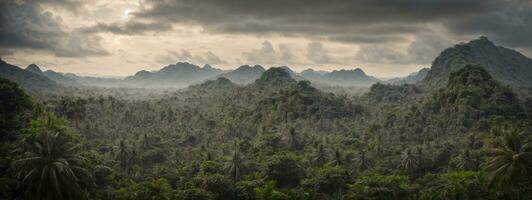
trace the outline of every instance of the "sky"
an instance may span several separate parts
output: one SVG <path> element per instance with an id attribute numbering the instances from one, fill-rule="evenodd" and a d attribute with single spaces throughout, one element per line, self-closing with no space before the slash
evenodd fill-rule
<path id="1" fill-rule="evenodd" d="M 379 77 L 403 76 L 429 66 L 432 61 L 441 51 L 458 43 L 486 36 L 496 44 L 515 49 L 532 58 L 532 0 L 349 0 L 268 0 L 144 0 L 138 1 L 112 0 L 0 0 L 0 57 L 10 63 L 23 67 L 33 62 L 45 69 L 89 75 L 127 76 L 141 70 L 157 70 L 169 64 L 180 62 L 188 62 L 199 65 L 208 64 L 223 69 L 233 69 L 241 65 L 286 66 L 298 71 L 310 68 L 317 70 L 328 70 L 361 68 L 368 74 Z"/>

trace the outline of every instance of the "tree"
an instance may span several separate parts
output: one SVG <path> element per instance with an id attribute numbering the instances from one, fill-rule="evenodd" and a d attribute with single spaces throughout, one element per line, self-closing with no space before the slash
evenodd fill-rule
<path id="1" fill-rule="evenodd" d="M 484 186 L 482 177 L 480 172 L 464 171 L 455 171 L 457 172 L 452 172 L 440 174 L 429 174 L 418 180 L 419 184 L 424 186 L 419 193 L 420 194 L 419 198 L 423 200 L 444 199 L 481 199 L 483 200 L 494 199 L 495 195 Z"/>
<path id="2" fill-rule="evenodd" d="M 171 200 L 175 192 L 168 183 L 166 179 L 162 178 L 138 183 L 130 180 L 126 183 L 126 187 L 120 188 L 116 190 L 114 199 L 123 200 L 144 200 L 148 199 L 153 200 Z"/>
<path id="3" fill-rule="evenodd" d="M 19 88 L 17 84 L 6 79 L 0 78 L 0 142 L 6 141 L 10 141 L 14 140 L 16 136 L 26 121 L 24 117 L 24 113 L 32 108 L 32 103 L 29 96 L 25 94 L 23 90 Z"/>
<path id="4" fill-rule="evenodd" d="M 323 145 L 320 144 L 318 147 L 318 149 L 314 158 L 314 162 L 317 166 L 321 166 L 325 164 L 326 163 L 328 158 L 327 153 L 323 146 Z"/>
<path id="5" fill-rule="evenodd" d="M 235 183 L 240 180 L 241 177 L 244 172 L 244 169 L 242 165 L 242 160 L 241 160 L 239 148 L 237 144 L 235 144 L 235 149 L 232 157 L 230 161 L 229 172 L 230 176 L 234 183 Z"/>
<path id="6" fill-rule="evenodd" d="M 401 163 L 401 167 L 405 170 L 412 176 L 415 174 L 419 166 L 419 163 L 418 156 L 417 156 L 411 152 L 411 149 L 408 149 L 403 153 Z"/>
<path id="7" fill-rule="evenodd" d="M 296 133 L 294 128 L 290 128 L 289 132 L 290 134 L 290 148 L 293 150 L 300 150 L 301 148 L 301 144 L 297 135 L 297 133 Z"/>
<path id="8" fill-rule="evenodd" d="M 214 199 L 224 200 L 225 199 L 230 199 L 232 198 L 234 194 L 233 189 L 231 185 L 231 180 L 227 178 L 227 177 L 220 174 L 210 174 L 212 175 L 208 175 L 202 176 L 201 188 L 211 193 L 214 197 Z"/>
<path id="9" fill-rule="evenodd" d="M 408 183 L 408 177 L 406 176 L 393 175 L 389 176 L 377 176 L 365 176 L 361 177 L 357 180 L 355 184 L 350 185 L 350 189 L 347 195 L 347 199 L 377 199 L 388 200 L 409 199 L 409 192 L 411 187 Z"/>
<path id="10" fill-rule="evenodd" d="M 85 159 L 79 153 L 80 147 L 79 143 L 79 138 L 67 128 L 66 122 L 52 114 L 49 114 L 44 117 L 32 121 L 31 126 L 24 130 L 19 151 L 21 152 L 20 158 L 13 163 L 17 172 L 17 176 L 22 183 L 25 191 L 25 196 L 30 199 L 45 199 L 49 200 L 60 199 L 82 199 L 86 198 L 84 190 L 91 183 L 90 174 L 83 166 Z"/>
<path id="11" fill-rule="evenodd" d="M 283 193 L 276 190 L 275 189 L 275 181 L 267 181 L 263 187 L 261 187 L 255 188 L 256 198 L 259 200 L 277 200 L 286 199 L 286 195 L 283 194 Z"/>
<path id="12" fill-rule="evenodd" d="M 131 156 L 129 150 L 128 150 L 124 140 L 120 140 L 120 142 L 118 148 L 118 152 L 116 156 L 116 158 L 119 162 L 119 163 L 123 170 L 124 169 L 128 167 Z"/>
<path id="13" fill-rule="evenodd" d="M 334 193 L 339 191 L 343 191 L 347 188 L 348 178 L 347 174 L 343 168 L 339 166 L 324 165 L 324 166 L 314 170 L 311 177 L 304 182 L 313 188 L 316 192 L 328 194 L 330 195 Z"/>
<path id="14" fill-rule="evenodd" d="M 510 130 L 504 130 L 496 139 L 489 141 L 486 150 L 489 157 L 487 161 L 482 164 L 482 168 L 488 173 L 488 182 L 490 186 L 495 186 L 499 188 L 505 188 L 513 186 L 516 186 L 522 182 L 532 180 L 532 143 L 526 140 L 524 132 L 515 129 Z"/>
<path id="15" fill-rule="evenodd" d="M 299 185 L 304 173 L 303 169 L 299 165 L 297 160 L 291 156 L 287 155 L 277 155 L 272 157 L 266 167 L 266 173 L 269 179 L 274 180 L 279 188 L 284 188 L 295 187 Z"/>
<path id="16" fill-rule="evenodd" d="M 357 160 L 357 170 L 360 172 L 367 170 L 370 166 L 370 162 L 366 156 L 366 152 L 364 151 L 360 151 Z"/>
<path id="17" fill-rule="evenodd" d="M 464 152 L 459 158 L 457 165 L 458 168 L 464 170 L 477 170 L 478 168 L 478 160 L 472 155 L 471 154 L 469 150 L 465 150 Z"/>
<path id="18" fill-rule="evenodd" d="M 344 156 L 343 156 L 341 151 L 338 149 L 336 149 L 334 153 L 334 155 L 333 159 L 331 163 L 334 165 L 340 165 L 344 164 L 345 160 Z"/>
<path id="19" fill-rule="evenodd" d="M 236 200 L 237 196 L 237 189 L 236 184 L 240 179 L 244 171 L 242 164 L 242 161 L 240 157 L 239 147 L 236 141 L 235 142 L 235 149 L 231 161 L 230 159 L 229 174 L 233 182 L 233 188 L 234 194 L 233 196 Z"/>

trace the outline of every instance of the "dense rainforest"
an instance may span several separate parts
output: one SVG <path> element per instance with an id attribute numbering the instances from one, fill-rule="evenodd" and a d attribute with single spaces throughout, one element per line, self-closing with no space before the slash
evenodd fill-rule
<path id="1" fill-rule="evenodd" d="M 296 81 L 284 68 L 269 68 L 253 83 L 245 85 L 236 84 L 222 77 L 180 90 L 151 91 L 116 88 L 67 87 L 49 92 L 28 93 L 11 81 L 0 79 L 0 129 L 2 133 L 0 147 L 0 199 L 122 199 L 126 200 L 207 199 L 271 200 L 336 199 L 532 199 L 532 100 L 494 79 L 482 66 L 470 64 L 451 73 L 445 85 L 436 89 L 422 84 L 393 85 L 376 83 L 365 93 L 357 95 L 329 92 L 316 88 L 307 80 Z"/>

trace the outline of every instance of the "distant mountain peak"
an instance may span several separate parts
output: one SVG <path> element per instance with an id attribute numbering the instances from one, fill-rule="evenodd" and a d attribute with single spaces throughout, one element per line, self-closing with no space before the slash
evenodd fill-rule
<path id="1" fill-rule="evenodd" d="M 353 69 L 345 69 L 333 70 L 332 72 L 320 71 L 316 71 L 312 69 L 307 69 L 299 73 L 304 77 L 314 82 L 319 82 L 331 85 L 352 86 L 367 86 L 378 82 L 378 79 L 368 75 L 360 68 Z"/>
<path id="2" fill-rule="evenodd" d="M 466 43 L 466 45 L 473 46 L 491 47 L 495 48 L 497 46 L 485 36 L 482 36 L 478 38 L 470 41 L 471 42 Z"/>
<path id="3" fill-rule="evenodd" d="M 287 66 L 280 66 L 280 68 L 284 69 L 286 71 L 291 75 L 294 75 L 296 73 L 294 71 Z"/>
<path id="4" fill-rule="evenodd" d="M 35 64 L 31 64 L 27 66 L 26 69 L 26 70 L 39 74 L 43 73 L 41 69 Z"/>
<path id="5" fill-rule="evenodd" d="M 291 77 L 291 76 L 287 70 L 281 67 L 271 67 L 263 73 L 262 74 L 260 78 L 255 81 L 255 85 L 256 85 L 262 88 L 276 88 L 286 86 L 288 85 L 297 83 L 297 81 Z"/>
<path id="6" fill-rule="evenodd" d="M 260 65 L 255 65 L 254 64 L 253 69 L 256 69 L 264 71 L 266 70 Z"/>
<path id="7" fill-rule="evenodd" d="M 362 69 L 358 68 L 357 68 L 353 70 L 355 74 L 363 75 L 366 76 L 366 74 Z"/>
<path id="8" fill-rule="evenodd" d="M 506 85 L 509 85 L 516 89 L 523 89 L 532 86 L 532 60 L 514 50 L 497 45 L 484 36 L 467 42 L 459 44 L 445 50 L 433 61 L 431 68 L 426 77 L 423 81 L 433 87 L 443 87 L 449 80 L 450 75 L 466 66 L 471 64 L 480 65 L 495 79 Z"/>
<path id="9" fill-rule="evenodd" d="M 2 61 L 0 64 L 0 77 L 8 79 L 19 84 L 22 88 L 32 90 L 36 90 L 53 89 L 58 87 L 57 83 L 42 74 L 38 74 L 32 71 L 38 69 L 37 65 L 32 66 L 25 70 L 16 66 L 10 64 L 6 62 Z"/>
<path id="10" fill-rule="evenodd" d="M 479 41 L 483 42 L 492 43 L 488 38 L 489 37 L 483 36 L 481 36 L 477 39 L 473 41 Z"/>
<path id="11" fill-rule="evenodd" d="M 252 67 L 248 65 L 243 65 L 232 71 L 219 75 L 232 81 L 233 82 L 243 84 L 250 83 L 254 81 L 260 77 L 265 70 L 262 66 L 258 65 L 255 65 Z"/>
<path id="12" fill-rule="evenodd" d="M 216 76 L 222 72 L 222 70 L 214 68 L 208 64 L 201 67 L 197 65 L 186 62 L 180 62 L 168 65 L 157 71 L 150 72 L 143 70 L 139 71 L 132 76 L 126 77 L 126 80 L 133 84 L 146 85 L 153 85 L 169 87 L 178 87 L 187 86 L 193 84 L 200 83 L 208 79 Z"/>

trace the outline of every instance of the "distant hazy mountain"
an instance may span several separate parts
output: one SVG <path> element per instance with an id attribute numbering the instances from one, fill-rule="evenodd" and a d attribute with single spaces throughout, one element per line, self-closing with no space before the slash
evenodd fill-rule
<path id="1" fill-rule="evenodd" d="M 0 59 L 0 77 L 2 77 L 17 83 L 23 88 L 27 90 L 36 90 L 53 89 L 58 87 L 57 83 L 50 79 L 42 75 L 29 71 L 27 71 L 16 66 L 10 64 Z M 33 66 L 31 70 L 37 70 Z"/>
<path id="2" fill-rule="evenodd" d="M 26 69 L 26 70 L 37 74 L 41 74 L 44 72 L 35 64 L 31 64 L 27 66 Z"/>
<path id="3" fill-rule="evenodd" d="M 80 86 L 80 85 L 74 78 L 64 75 L 66 74 L 56 72 L 52 70 L 48 70 L 43 72 L 40 68 L 40 67 L 35 64 L 31 64 L 27 66 L 25 70 L 31 72 L 44 76 L 45 76 L 59 84 L 67 86 Z"/>
<path id="4" fill-rule="evenodd" d="M 444 50 L 433 62 L 430 70 L 424 80 L 424 82 L 432 86 L 441 87 L 446 83 L 451 73 L 456 71 L 462 68 L 468 64 L 474 64 L 479 65 L 486 69 L 494 78 L 500 81 L 504 84 L 509 85 L 515 89 L 520 90 L 532 87 L 532 60 L 514 50 L 495 45 L 485 37 L 480 37 L 479 39 L 473 40 L 467 43 L 458 44 L 451 48 Z"/>
<path id="5" fill-rule="evenodd" d="M 312 79 L 322 78 L 321 77 L 325 74 L 329 72 L 325 71 L 316 71 L 312 69 L 307 69 L 300 72 L 300 76 Z"/>
<path id="6" fill-rule="evenodd" d="M 346 86 L 368 86 L 373 84 L 379 81 L 378 79 L 371 76 L 366 75 L 364 71 L 359 68 L 352 70 L 346 70 L 344 69 L 340 70 L 336 70 L 327 73 L 319 72 L 310 69 L 302 71 L 300 74 L 303 77 L 313 82 L 323 83 L 331 85 Z"/>
<path id="7" fill-rule="evenodd" d="M 214 68 L 209 65 L 205 65 L 204 67 L 200 67 L 196 65 L 185 62 L 180 62 L 175 64 L 169 65 L 165 67 L 158 71 L 153 72 L 149 72 L 144 70 L 138 72 L 134 75 L 130 76 L 125 79 L 126 83 L 130 84 L 134 84 L 140 86 L 158 86 L 177 87 L 181 87 L 193 84 L 202 82 L 219 74 L 222 73 L 222 70 Z"/>
<path id="8" fill-rule="evenodd" d="M 286 66 L 280 66 L 279 68 L 283 69 L 287 72 L 292 76 L 296 75 L 296 71 L 295 73 L 293 70 Z"/>
<path id="9" fill-rule="evenodd" d="M 220 75 L 222 77 L 224 77 L 236 83 L 245 84 L 250 83 L 254 81 L 260 77 L 265 70 L 262 66 L 258 65 L 256 65 L 252 67 L 248 65 L 244 65 L 234 70 Z"/>
<path id="10" fill-rule="evenodd" d="M 285 67 L 271 67 L 263 73 L 262 74 L 259 79 L 256 80 L 254 84 L 257 87 L 263 89 L 277 89 L 281 87 L 287 87 L 291 85 L 295 85 L 297 82 L 290 74 L 288 70 L 287 71 Z"/>
<path id="11" fill-rule="evenodd" d="M 422 69 L 416 72 L 412 73 L 405 77 L 395 78 L 391 79 L 385 82 L 392 84 L 413 84 L 423 80 L 427 75 L 430 70 L 430 68 L 422 68 Z"/>

